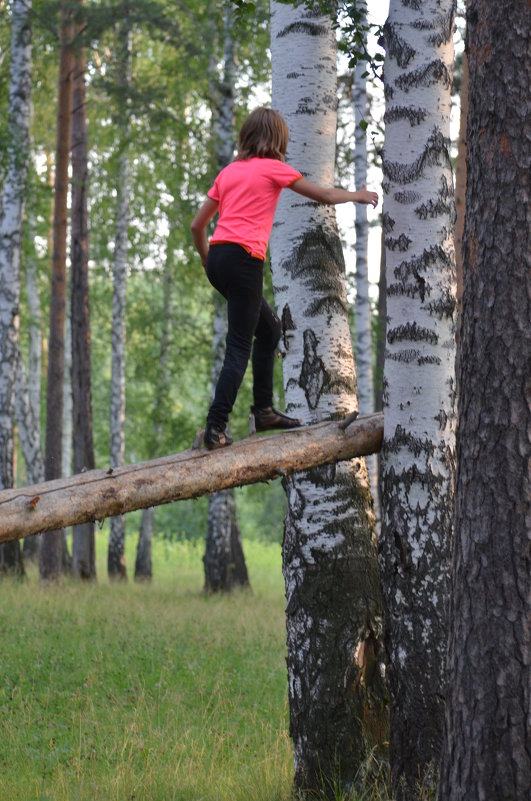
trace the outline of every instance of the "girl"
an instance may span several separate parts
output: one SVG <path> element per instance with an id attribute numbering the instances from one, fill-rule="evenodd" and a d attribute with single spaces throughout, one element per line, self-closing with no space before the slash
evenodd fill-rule
<path id="1" fill-rule="evenodd" d="M 302 425 L 302 421 L 285 415 L 272 407 L 274 358 L 281 331 L 280 321 L 262 296 L 263 268 L 277 202 L 282 188 L 288 188 L 306 197 L 324 204 L 337 204 L 352 201 L 377 206 L 378 196 L 364 186 L 359 191 L 353 192 L 338 188 L 325 188 L 307 181 L 300 172 L 284 162 L 290 134 L 286 122 L 278 112 L 267 108 L 256 108 L 245 121 L 239 133 L 238 154 L 235 160 L 220 172 L 191 225 L 193 240 L 210 282 L 225 298 L 228 304 L 228 329 L 225 358 L 207 418 L 204 441 L 209 450 L 233 444 L 226 427 L 252 351 L 254 413 L 257 431 L 279 428 L 293 428 Z M 219 218 L 209 246 L 206 234 L 208 223 L 219 211 Z"/>

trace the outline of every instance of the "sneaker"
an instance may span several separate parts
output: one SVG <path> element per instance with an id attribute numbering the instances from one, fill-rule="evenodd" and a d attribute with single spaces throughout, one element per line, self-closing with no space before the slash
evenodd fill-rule
<path id="1" fill-rule="evenodd" d="M 205 447 L 209 450 L 213 450 L 229 446 L 234 442 L 225 429 L 215 424 L 207 424 L 204 436 L 204 441 Z"/>
<path id="2" fill-rule="evenodd" d="M 261 409 L 253 406 L 251 411 L 255 419 L 256 431 L 264 431 L 274 429 L 291 429 L 303 426 L 303 420 L 290 417 L 278 411 L 274 407 L 270 407 Z"/>

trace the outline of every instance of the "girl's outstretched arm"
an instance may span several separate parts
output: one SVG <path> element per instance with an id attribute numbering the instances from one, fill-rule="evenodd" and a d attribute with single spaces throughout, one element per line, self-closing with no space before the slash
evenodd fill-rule
<path id="1" fill-rule="evenodd" d="M 378 193 L 368 190 L 364 184 L 361 189 L 353 192 L 339 188 L 326 188 L 310 182 L 304 178 L 300 178 L 288 187 L 295 192 L 318 202 L 329 205 L 334 205 L 349 202 L 356 202 L 364 204 L 370 204 L 376 207 L 378 203 Z"/>
<path id="2" fill-rule="evenodd" d="M 210 221 L 219 210 L 219 203 L 211 198 L 207 198 L 195 216 L 191 224 L 191 229 L 194 245 L 200 256 L 203 266 L 205 268 L 208 252 L 208 245 L 206 229 Z"/>

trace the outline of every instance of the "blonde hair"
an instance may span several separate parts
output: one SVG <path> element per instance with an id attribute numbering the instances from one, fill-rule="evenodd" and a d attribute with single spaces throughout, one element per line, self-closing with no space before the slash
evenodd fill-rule
<path id="1" fill-rule="evenodd" d="M 237 160 L 244 160 L 253 157 L 270 158 L 285 161 L 285 157 L 289 138 L 289 131 L 286 122 L 280 113 L 272 109 L 260 107 L 254 110 L 246 119 L 241 127 L 239 135 Z"/>

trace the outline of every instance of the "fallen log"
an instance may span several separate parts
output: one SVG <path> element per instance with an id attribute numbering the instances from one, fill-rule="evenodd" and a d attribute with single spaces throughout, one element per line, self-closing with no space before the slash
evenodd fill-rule
<path id="1" fill-rule="evenodd" d="M 383 415 L 379 413 L 353 420 L 351 416 L 340 422 L 329 421 L 264 437 L 254 435 L 235 443 L 231 447 L 215 451 L 193 449 L 153 460 L 108 470 L 92 470 L 70 477 L 0 492 L 0 542 L 18 539 L 34 534 L 90 521 L 101 521 L 108 517 L 148 507 L 209 494 L 227 488 L 265 481 L 314 467 L 369 454 L 380 450 L 383 433 Z"/>

